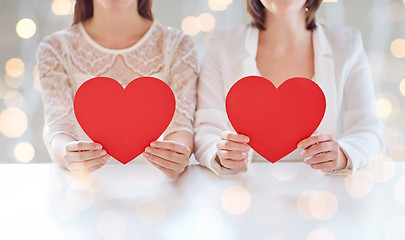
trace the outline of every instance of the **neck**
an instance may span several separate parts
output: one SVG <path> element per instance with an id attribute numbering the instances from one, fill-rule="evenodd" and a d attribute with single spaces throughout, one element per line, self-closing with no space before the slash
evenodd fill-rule
<path id="1" fill-rule="evenodd" d="M 94 6 L 93 17 L 85 21 L 83 24 L 89 34 L 94 40 L 102 42 L 106 45 L 119 48 L 119 42 L 122 42 L 123 40 L 138 39 L 144 35 L 149 28 L 152 22 L 139 15 L 137 8 L 137 2 L 122 10 L 113 11 L 107 10 L 95 1 L 94 2 Z"/>
<path id="2" fill-rule="evenodd" d="M 266 15 L 265 30 L 261 31 L 261 39 L 271 46 L 276 46 L 280 49 L 287 48 L 303 46 L 301 45 L 306 42 L 311 40 L 311 31 L 306 30 L 305 15 L 305 11 L 295 15 L 284 16 L 277 16 L 268 11 L 267 10 Z"/>

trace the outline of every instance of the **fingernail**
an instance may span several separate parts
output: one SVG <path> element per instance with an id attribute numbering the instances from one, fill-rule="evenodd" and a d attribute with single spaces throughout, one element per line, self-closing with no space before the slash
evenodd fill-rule
<path id="1" fill-rule="evenodd" d="M 111 157 L 108 155 L 103 157 L 105 158 L 103 159 L 107 160 Z"/>
<path id="2" fill-rule="evenodd" d="M 100 153 L 102 156 L 107 154 L 108 153 L 104 150 L 103 149 Z"/>
<path id="3" fill-rule="evenodd" d="M 150 152 L 151 148 L 150 147 L 146 147 L 145 150 L 146 152 Z"/>
<path id="4" fill-rule="evenodd" d="M 249 142 L 250 140 L 250 138 L 248 137 L 246 137 L 246 142 Z"/>
<path id="5" fill-rule="evenodd" d="M 153 142 L 149 145 L 153 147 L 157 146 L 157 143 L 155 142 Z"/>
<path id="6" fill-rule="evenodd" d="M 297 148 L 302 148 L 302 144 L 300 142 L 297 146 Z"/>
<path id="7" fill-rule="evenodd" d="M 144 152 L 143 155 L 144 157 L 148 157 L 150 155 L 146 152 Z"/>

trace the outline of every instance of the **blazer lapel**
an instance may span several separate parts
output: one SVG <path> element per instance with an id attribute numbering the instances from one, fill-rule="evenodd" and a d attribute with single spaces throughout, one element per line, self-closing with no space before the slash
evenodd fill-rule
<path id="1" fill-rule="evenodd" d="M 315 80 L 324 92 L 326 100 L 326 111 L 323 119 L 316 132 L 317 134 L 322 133 L 331 133 L 336 135 L 336 130 L 338 114 L 337 96 L 336 89 L 337 89 L 335 76 L 335 70 L 332 50 L 326 36 L 322 25 L 317 24 L 317 29 L 313 33 L 313 44 L 314 52 Z"/>
<path id="2" fill-rule="evenodd" d="M 240 78 L 253 75 L 260 75 L 257 69 L 256 61 L 257 51 L 258 49 L 259 31 L 258 29 L 250 25 L 248 27 L 244 46 L 248 54 L 247 58 L 243 60 L 242 65 L 242 73 L 240 77 Z"/>

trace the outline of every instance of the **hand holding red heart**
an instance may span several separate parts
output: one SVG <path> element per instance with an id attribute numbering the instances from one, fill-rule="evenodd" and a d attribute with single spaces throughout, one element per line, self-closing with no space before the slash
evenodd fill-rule
<path id="1" fill-rule="evenodd" d="M 184 144 L 172 141 L 155 141 L 150 144 L 150 146 L 146 147 L 145 151 L 143 155 L 149 162 L 164 173 L 170 178 L 176 178 L 179 174 L 183 172 L 188 165 L 190 161 L 191 150 Z"/>
<path id="2" fill-rule="evenodd" d="M 341 149 L 339 144 L 334 137 L 330 134 L 318 134 L 305 139 L 298 143 L 298 148 L 305 150 L 300 154 L 304 158 L 304 162 L 309 165 L 314 169 L 319 169 L 325 171 L 340 170 L 345 168 L 347 164 L 347 157 Z"/>
<path id="3" fill-rule="evenodd" d="M 91 142 L 81 141 L 74 141 L 69 143 L 65 146 L 65 150 L 64 159 L 66 161 L 66 165 L 68 169 L 72 174 L 79 173 L 87 173 L 92 172 L 100 168 L 105 165 L 110 157 L 107 153 L 103 148 L 101 144 Z"/>
<path id="4" fill-rule="evenodd" d="M 235 170 L 236 169 L 243 169 L 246 165 L 248 161 L 248 157 L 251 147 L 248 145 L 249 139 L 247 136 L 226 131 L 221 133 L 221 139 L 217 144 L 217 157 L 216 159 L 219 164 L 226 168 Z"/>

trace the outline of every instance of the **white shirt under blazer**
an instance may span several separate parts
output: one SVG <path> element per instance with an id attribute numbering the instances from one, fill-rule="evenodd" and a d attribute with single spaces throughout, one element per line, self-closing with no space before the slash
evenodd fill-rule
<path id="1" fill-rule="evenodd" d="M 314 65 L 315 74 L 313 79 L 321 88 L 324 92 L 327 105 L 324 117 L 315 133 L 332 133 L 337 139 L 342 149 L 348 157 L 348 165 L 346 169 L 355 170 L 368 164 L 374 155 L 381 153 L 384 147 L 381 135 L 383 127 L 376 110 L 374 88 L 369 64 L 363 46 L 360 32 L 352 28 L 340 26 L 317 24 L 317 29 L 313 31 Z M 232 175 L 240 172 L 221 167 L 215 160 L 217 148 L 216 144 L 220 139 L 221 132 L 227 130 L 232 132 L 232 127 L 227 117 L 225 107 L 225 99 L 228 91 L 234 83 L 245 76 L 260 75 L 256 62 L 259 36 L 259 30 L 250 24 L 227 28 L 217 31 L 212 38 L 202 64 L 198 87 L 198 100 L 195 118 L 195 153 L 197 161 L 202 165 L 210 169 L 218 175 Z M 296 150 L 281 160 L 301 160 L 298 154 L 301 150 Z M 252 162 L 252 156 L 256 155 L 252 150 L 248 160 Z"/>

